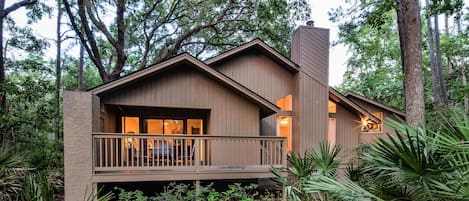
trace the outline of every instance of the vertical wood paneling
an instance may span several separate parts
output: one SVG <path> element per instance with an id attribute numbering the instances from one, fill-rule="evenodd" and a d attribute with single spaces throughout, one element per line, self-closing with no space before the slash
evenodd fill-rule
<path id="1" fill-rule="evenodd" d="M 307 26 L 301 26 L 293 33 L 292 42 L 292 60 L 300 66 L 299 76 L 296 77 L 297 87 L 296 86 L 299 101 L 295 108 L 295 118 L 293 119 L 297 124 L 294 123 L 294 137 L 293 144 L 294 150 L 298 151 L 302 153 L 306 150 L 317 145 L 321 142 L 327 141 L 328 115 L 327 109 L 328 95 L 328 83 L 329 41 L 329 30 Z M 296 150 L 294 146 L 299 146 Z"/>
<path id="2" fill-rule="evenodd" d="M 232 135 L 236 136 L 257 135 L 259 132 L 259 107 L 242 96 L 236 93 L 198 71 L 189 68 L 181 69 L 179 68 L 170 70 L 154 77 L 149 78 L 136 84 L 128 86 L 119 90 L 106 95 L 102 97 L 103 103 L 108 104 L 159 107 L 194 108 L 206 108 L 211 109 L 211 128 L 211 132 L 217 135 Z"/>
<path id="3" fill-rule="evenodd" d="M 395 130 L 387 126 L 383 123 L 382 126 L 382 132 L 378 133 L 362 133 L 360 137 L 360 143 L 372 143 L 379 138 L 387 138 L 387 134 L 395 134 Z M 374 105 L 368 103 L 359 99 L 353 97 L 349 97 L 353 102 L 357 104 L 361 107 L 366 109 L 367 110 L 372 113 L 378 112 L 382 112 L 384 121 L 388 119 L 395 119 L 392 112 L 390 112 Z"/>
<path id="4" fill-rule="evenodd" d="M 326 85 L 328 84 L 328 78 L 329 46 L 329 30 L 327 29 L 318 28 L 306 26 L 302 26 L 297 29 L 293 35 L 292 42 L 292 60 L 300 65 L 301 70 L 310 76 L 322 83 Z"/>
<path id="5" fill-rule="evenodd" d="M 299 111 L 294 111 L 299 114 L 298 116 L 299 126 L 299 152 L 301 153 L 317 145 L 321 142 L 327 141 L 327 125 L 328 121 L 327 103 L 328 89 L 306 74 L 301 73 L 299 77 Z"/>
<path id="6" fill-rule="evenodd" d="M 280 99 L 290 94 L 294 95 L 294 88 L 295 84 L 294 75 L 283 67 L 273 61 L 262 53 L 252 51 L 215 67 L 218 70 L 253 91 L 270 101 L 270 102 L 275 103 Z M 261 134 L 271 136 L 276 135 L 276 116 L 269 116 L 261 120 Z"/>
<path id="7" fill-rule="evenodd" d="M 242 96 L 234 92 L 218 82 L 191 68 L 183 68 L 181 66 L 142 81 L 136 84 L 131 85 L 109 94 L 105 95 L 102 99 L 105 104 L 146 106 L 153 107 L 197 108 L 206 108 L 210 109 L 209 128 L 208 127 L 209 134 L 231 136 L 258 136 L 260 128 L 259 115 L 260 108 L 256 105 Z M 245 156 L 254 151 L 255 147 L 246 146 L 241 150 L 233 143 L 229 144 L 217 142 L 211 142 L 211 156 L 215 162 L 220 160 L 226 156 L 225 152 L 238 153 Z"/>
<path id="8" fill-rule="evenodd" d="M 342 146 L 341 157 L 343 160 L 345 162 L 353 156 L 353 150 L 360 142 L 359 140 L 361 132 L 360 127 L 360 119 L 359 115 L 354 112 L 348 110 L 339 104 L 337 104 L 336 112 L 337 116 L 336 127 L 336 144 L 340 145 Z"/>
<path id="9" fill-rule="evenodd" d="M 269 58 L 261 53 L 252 51 L 215 67 L 216 69 L 265 98 L 274 103 L 281 98 L 289 94 L 292 94 L 294 89 L 294 83 L 293 74 L 285 69 L 285 68 L 274 62 Z"/>

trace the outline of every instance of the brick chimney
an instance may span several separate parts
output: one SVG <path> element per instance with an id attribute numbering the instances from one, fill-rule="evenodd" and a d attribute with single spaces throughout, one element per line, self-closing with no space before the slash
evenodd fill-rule
<path id="1" fill-rule="evenodd" d="M 294 108 L 293 142 L 294 147 L 298 147 L 298 152 L 302 153 L 309 148 L 308 145 L 314 144 L 316 145 L 327 140 L 328 118 L 328 92 L 329 88 L 328 84 L 329 50 L 329 29 L 316 28 L 313 21 L 309 21 L 306 26 L 301 26 L 292 34 L 291 59 L 300 66 L 300 71 L 296 77 L 296 99 L 293 104 Z"/>

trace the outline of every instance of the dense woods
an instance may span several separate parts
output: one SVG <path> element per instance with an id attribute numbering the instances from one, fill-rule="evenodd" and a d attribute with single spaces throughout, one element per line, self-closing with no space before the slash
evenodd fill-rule
<path id="1" fill-rule="evenodd" d="M 183 52 L 188 52 L 197 57 L 204 59 L 258 37 L 285 55 L 289 55 L 290 36 L 298 21 L 304 21 L 310 19 L 310 8 L 305 0 L 235 1 L 184 1 L 180 0 L 162 1 L 157 0 L 137 1 L 41 0 L 0 0 L 0 130 L 0 200 L 39 200 L 33 196 L 41 196 L 43 200 L 60 199 L 59 194 L 63 191 L 62 90 L 84 90 L 115 79 Z M 469 88 L 467 84 L 467 57 L 469 53 L 469 8 L 460 0 L 430 0 L 419 6 L 419 1 L 399 0 L 374 1 L 357 0 L 330 12 L 331 21 L 340 25 L 339 40 L 334 42 L 346 45 L 350 53 L 343 82 L 339 88 L 342 92 L 352 91 L 406 111 L 408 123 L 413 126 L 424 125 L 437 125 L 438 113 L 448 115 L 447 109 L 457 107 L 469 111 Z M 56 20 L 55 36 L 36 35 L 32 29 L 43 20 Z M 28 23 L 24 26 L 16 23 L 11 14 L 18 12 Z M 406 146 L 405 142 L 395 141 L 396 146 Z M 55 57 L 46 54 L 54 48 Z M 440 146 L 448 149 L 445 143 Z M 370 198 L 377 199 L 370 193 Z M 37 193 L 38 188 L 44 189 Z"/>
<path id="2" fill-rule="evenodd" d="M 400 1 L 383 1 L 377 2 L 364 0 L 337 9 L 330 12 L 331 19 L 339 24 L 340 30 L 339 34 L 340 38 L 338 42 L 350 48 L 352 56 L 347 62 L 347 70 L 344 76 L 344 80 L 339 89 L 343 91 L 351 90 L 376 100 L 407 111 L 406 103 L 413 99 L 406 97 L 405 90 L 406 69 L 402 67 L 405 60 L 400 59 L 405 52 L 401 51 L 402 42 L 398 9 Z M 466 70 L 466 64 L 464 58 L 468 55 L 467 42 L 468 25 L 467 20 L 468 16 L 467 9 L 462 1 L 429 1 L 420 8 L 422 21 L 420 30 L 423 34 L 420 40 L 422 45 L 422 62 L 425 109 L 426 116 L 431 123 L 435 111 L 445 110 L 449 107 L 461 107 L 468 111 L 467 101 Z M 438 17 L 444 17 L 443 26 L 439 25 Z M 439 34 L 442 26 L 444 34 Z"/>

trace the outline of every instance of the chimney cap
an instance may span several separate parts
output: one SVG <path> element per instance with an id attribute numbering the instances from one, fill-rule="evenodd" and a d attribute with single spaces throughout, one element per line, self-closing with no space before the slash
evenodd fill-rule
<path id="1" fill-rule="evenodd" d="M 310 20 L 306 22 L 306 25 L 312 27 L 314 27 L 314 20 Z"/>

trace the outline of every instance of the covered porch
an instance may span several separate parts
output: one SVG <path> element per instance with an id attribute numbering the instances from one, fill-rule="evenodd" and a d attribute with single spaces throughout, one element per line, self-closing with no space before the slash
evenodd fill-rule
<path id="1" fill-rule="evenodd" d="M 227 178 L 252 178 L 253 174 L 260 178 L 273 176 L 270 172 L 271 166 L 283 169 L 287 167 L 287 146 L 285 137 L 275 137 L 261 136 L 257 137 L 245 136 L 185 135 L 171 135 L 151 134 L 93 133 L 93 172 L 95 181 L 125 181 L 130 175 L 134 181 L 140 176 L 142 180 L 190 180 Z"/>

